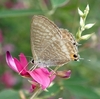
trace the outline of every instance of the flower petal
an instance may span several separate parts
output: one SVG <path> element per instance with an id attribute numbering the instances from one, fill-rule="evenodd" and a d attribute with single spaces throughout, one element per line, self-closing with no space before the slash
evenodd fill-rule
<path id="1" fill-rule="evenodd" d="M 32 85 L 31 84 L 30 92 L 32 92 L 36 89 L 37 89 L 38 86 L 39 88 L 39 84 L 33 80 L 33 81 L 28 80 Z"/>
<path id="2" fill-rule="evenodd" d="M 58 71 L 57 70 L 56 75 L 61 77 L 64 78 L 70 78 L 71 74 L 71 70 L 67 70 L 69 71 Z"/>
<path id="3" fill-rule="evenodd" d="M 49 75 L 50 75 L 49 71 L 45 68 L 39 68 L 32 71 L 29 71 L 29 73 L 34 80 L 41 85 L 41 86 L 43 90 L 48 87 L 50 83 L 50 79 Z"/>
<path id="4" fill-rule="evenodd" d="M 20 63 L 18 59 L 14 58 L 14 60 L 18 70 L 18 73 L 23 76 L 29 76 L 29 74 L 25 68 L 24 69 L 21 63 Z"/>
<path id="5" fill-rule="evenodd" d="M 9 51 L 7 51 L 6 54 L 6 61 L 9 67 L 15 71 L 18 72 L 18 70 L 14 61 L 14 60 Z"/>
<path id="6" fill-rule="evenodd" d="M 22 64 L 23 68 L 27 66 L 28 63 L 26 58 L 24 54 L 22 53 L 19 55 L 20 59 L 20 63 Z"/>
<path id="7" fill-rule="evenodd" d="M 35 85 L 31 85 L 29 92 L 32 93 L 36 87 Z"/>

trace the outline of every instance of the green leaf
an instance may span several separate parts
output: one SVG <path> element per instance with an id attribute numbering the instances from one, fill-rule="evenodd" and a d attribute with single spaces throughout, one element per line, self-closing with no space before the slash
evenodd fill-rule
<path id="1" fill-rule="evenodd" d="M 72 93 L 77 96 L 83 97 L 89 99 L 100 99 L 100 97 L 92 88 L 81 85 L 71 84 L 66 84 L 66 86 L 65 86 L 67 89 L 68 90 Z"/>
<path id="2" fill-rule="evenodd" d="M 4 90 L 0 92 L 0 99 L 20 99 L 19 93 L 13 90 L 9 89 L 10 90 Z"/>
<path id="3" fill-rule="evenodd" d="M 84 84 L 88 82 L 89 81 L 85 78 L 79 77 L 74 77 L 76 76 L 69 78 L 71 79 L 65 80 L 63 81 L 64 85 L 65 87 L 66 85 L 67 84 Z"/>
<path id="4" fill-rule="evenodd" d="M 66 89 L 71 93 L 73 93 L 71 94 L 79 97 L 82 97 L 82 99 L 84 98 L 87 99 L 100 99 L 100 96 L 94 91 L 95 90 L 88 86 L 87 88 L 88 79 L 80 77 L 75 77 L 75 76 L 67 80 L 63 81 L 63 86 L 65 86 L 65 90 Z"/>
<path id="5" fill-rule="evenodd" d="M 0 18 L 5 17 L 9 17 L 22 16 L 30 15 L 39 14 L 43 14 L 41 10 L 37 10 L 33 9 L 35 10 L 32 9 L 30 10 L 6 10 L 0 11 Z"/>
<path id="6" fill-rule="evenodd" d="M 57 8 L 57 7 L 65 5 L 67 3 L 68 3 L 69 0 L 51 0 L 51 1 L 53 8 Z"/>
<path id="7" fill-rule="evenodd" d="M 46 97 L 55 96 L 60 90 L 60 86 L 56 84 L 52 85 L 54 86 L 48 88 L 48 90 L 47 88 L 48 92 L 44 92 L 44 96 Z M 59 90 L 58 91 L 58 89 L 59 89 Z"/>

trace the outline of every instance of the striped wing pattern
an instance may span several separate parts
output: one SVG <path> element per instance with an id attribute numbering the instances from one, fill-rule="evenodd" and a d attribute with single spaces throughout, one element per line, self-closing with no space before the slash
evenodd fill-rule
<path id="1" fill-rule="evenodd" d="M 31 46 L 32 52 L 34 59 L 34 63 L 38 65 L 39 67 L 44 66 L 44 67 L 47 66 L 64 65 L 63 64 L 67 63 L 72 60 L 72 59 L 71 55 L 73 54 L 77 54 L 77 46 L 73 45 L 74 40 L 75 41 L 73 37 L 68 31 L 63 29 L 59 29 L 54 23 L 45 17 L 44 16 L 36 15 L 34 16 L 33 17 L 31 27 Z M 70 39 L 71 38 L 73 39 Z"/>

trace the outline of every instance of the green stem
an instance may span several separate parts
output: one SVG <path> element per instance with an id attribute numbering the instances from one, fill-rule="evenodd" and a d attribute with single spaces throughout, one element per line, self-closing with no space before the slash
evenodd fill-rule
<path id="1" fill-rule="evenodd" d="M 35 99 L 36 96 L 40 93 L 41 89 L 40 87 L 39 89 L 37 89 L 35 93 L 34 93 L 30 99 Z"/>

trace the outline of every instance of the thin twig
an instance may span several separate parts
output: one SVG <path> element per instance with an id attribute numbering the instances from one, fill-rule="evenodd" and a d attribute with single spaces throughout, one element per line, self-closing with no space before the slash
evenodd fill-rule
<path id="1" fill-rule="evenodd" d="M 26 98 L 22 90 L 21 91 L 20 89 L 19 94 L 21 98 L 22 99 L 26 99 Z"/>

